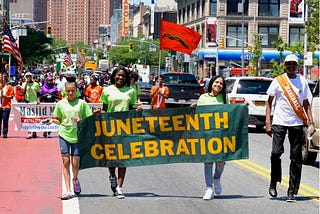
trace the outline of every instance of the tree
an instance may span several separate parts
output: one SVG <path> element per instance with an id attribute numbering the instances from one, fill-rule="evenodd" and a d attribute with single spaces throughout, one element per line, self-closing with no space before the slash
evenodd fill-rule
<path id="1" fill-rule="evenodd" d="M 117 64 L 127 66 L 134 64 L 146 64 L 152 66 L 157 66 L 159 63 L 159 40 L 147 40 L 143 38 L 139 37 L 140 38 L 131 38 L 131 40 L 126 40 L 117 42 L 116 45 L 109 49 L 108 54 L 108 58 L 112 64 L 116 65 Z M 166 53 L 161 55 L 161 63 L 164 64 L 165 60 Z M 152 44 L 156 46 L 156 51 L 154 52 L 150 47 Z M 132 43 L 132 51 L 129 50 L 130 43 Z"/>
<path id="2" fill-rule="evenodd" d="M 262 42 L 261 36 L 258 35 L 260 34 L 254 33 L 253 35 L 254 37 L 253 42 L 254 44 L 252 48 L 252 55 L 249 60 L 251 65 L 250 68 L 249 72 L 249 76 L 260 76 L 260 67 L 262 54 L 262 50 L 261 46 Z"/>
<path id="3" fill-rule="evenodd" d="M 292 53 L 297 54 L 301 56 L 303 56 L 303 42 L 301 41 L 296 42 L 294 45 L 291 45 L 287 43 L 283 42 L 283 40 L 281 36 L 278 36 L 277 41 L 272 42 L 273 47 L 277 49 L 279 52 L 279 54 L 278 59 L 273 59 L 269 62 L 274 65 L 273 66 L 274 69 L 270 72 L 270 76 L 274 78 L 275 77 L 286 72 L 285 69 L 284 64 L 284 60 L 285 58 L 283 52 L 285 51 L 289 51 Z M 300 65 L 302 61 L 303 60 L 300 60 Z"/>
<path id="4" fill-rule="evenodd" d="M 19 39 L 19 45 L 22 58 L 23 61 L 25 65 L 29 64 L 34 62 L 41 63 L 48 58 L 48 56 L 52 55 L 52 51 L 50 48 L 50 44 L 52 43 L 52 39 L 47 38 L 44 32 L 42 31 L 38 31 L 32 28 L 27 27 L 27 36 L 21 36 Z"/>
<path id="5" fill-rule="evenodd" d="M 306 32 L 308 36 L 308 50 L 312 52 L 314 52 L 316 49 L 317 45 L 319 45 L 320 41 L 320 16 L 320 10 L 319 12 L 320 5 L 319 0 L 306 0 L 306 3 L 308 6 L 310 14 L 310 18 L 308 18 L 308 20 L 305 25 Z"/>

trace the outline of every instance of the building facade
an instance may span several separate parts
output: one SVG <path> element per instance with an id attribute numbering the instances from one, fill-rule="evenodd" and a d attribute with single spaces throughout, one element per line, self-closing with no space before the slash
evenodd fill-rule
<path id="1" fill-rule="evenodd" d="M 91 46 L 100 36 L 100 32 L 101 26 L 110 26 L 110 0 L 97 0 L 93 1 L 87 0 L 67 0 L 63 1 L 47 0 L 47 15 L 48 23 L 52 28 L 52 38 L 66 40 L 68 44 L 74 44 L 72 43 L 82 42 Z"/>
<path id="2" fill-rule="evenodd" d="M 190 57 L 190 65 L 198 64 L 194 68 L 193 73 L 199 73 L 199 76 L 208 77 L 217 72 L 221 73 L 222 69 L 226 67 L 230 67 L 231 64 L 240 65 L 244 62 L 246 67 L 249 64 L 250 54 L 247 48 L 253 45 L 253 38 L 256 33 L 261 37 L 262 56 L 261 63 L 262 72 L 268 70 L 269 61 L 273 58 L 277 58 L 278 53 L 272 46 L 272 42 L 277 40 L 278 36 L 282 37 L 283 41 L 291 44 L 304 39 L 304 10 L 298 15 L 293 14 L 289 7 L 292 0 L 243 0 L 244 4 L 243 7 L 239 0 L 176 0 L 178 9 L 178 24 L 184 25 L 193 29 L 203 35 L 197 50 L 196 49 Z M 244 59 L 242 62 L 242 53 L 244 53 Z"/>

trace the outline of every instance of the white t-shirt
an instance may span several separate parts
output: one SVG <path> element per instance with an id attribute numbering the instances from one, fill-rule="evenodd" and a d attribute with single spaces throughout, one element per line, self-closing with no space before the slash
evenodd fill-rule
<path id="1" fill-rule="evenodd" d="M 272 82 L 267 91 L 268 96 L 274 96 L 274 107 L 273 120 L 272 124 L 278 125 L 289 126 L 294 126 L 303 125 L 302 121 L 296 114 L 285 95 L 276 77 Z M 307 80 L 301 75 L 297 74 L 295 79 L 290 79 L 291 84 L 294 91 L 297 95 L 300 102 L 303 106 L 303 100 L 308 99 L 311 94 L 308 84 Z"/>

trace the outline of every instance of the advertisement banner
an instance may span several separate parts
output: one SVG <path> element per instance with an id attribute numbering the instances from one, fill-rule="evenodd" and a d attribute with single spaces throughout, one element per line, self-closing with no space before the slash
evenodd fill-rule
<path id="1" fill-rule="evenodd" d="M 304 0 L 289 0 L 289 15 L 288 19 L 290 23 L 304 23 Z"/>
<path id="2" fill-rule="evenodd" d="M 54 118 L 53 114 L 55 103 L 44 103 L 38 104 L 32 103 L 12 103 L 12 107 L 14 115 L 15 126 L 15 130 L 19 130 L 31 132 L 47 132 L 45 131 L 58 132 L 58 125 L 54 124 L 49 125 L 41 124 L 41 121 L 45 120 L 49 118 Z M 102 103 L 88 103 L 88 104 L 92 110 L 97 109 L 102 109 Z"/>
<path id="3" fill-rule="evenodd" d="M 217 45 L 216 36 L 216 18 L 214 17 L 207 17 L 206 20 L 206 42 L 208 47 L 213 47 Z"/>
<path id="4" fill-rule="evenodd" d="M 78 127 L 78 136 L 81 156 L 80 161 L 80 169 L 95 167 L 124 167 L 148 165 L 176 163 L 191 163 L 204 162 L 223 161 L 248 158 L 248 107 L 244 105 L 235 104 L 237 105 L 217 105 L 199 106 L 195 108 L 188 107 L 157 110 L 129 111 L 124 112 L 104 113 L 90 116 L 79 122 Z"/>

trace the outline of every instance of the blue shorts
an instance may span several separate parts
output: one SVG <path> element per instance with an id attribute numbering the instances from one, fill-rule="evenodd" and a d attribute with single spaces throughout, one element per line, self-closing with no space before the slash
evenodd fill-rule
<path id="1" fill-rule="evenodd" d="M 70 154 L 72 156 L 80 156 L 80 152 L 79 150 L 78 143 L 72 143 L 72 144 L 66 141 L 66 140 L 59 136 L 59 141 L 61 154 L 63 155 Z"/>

